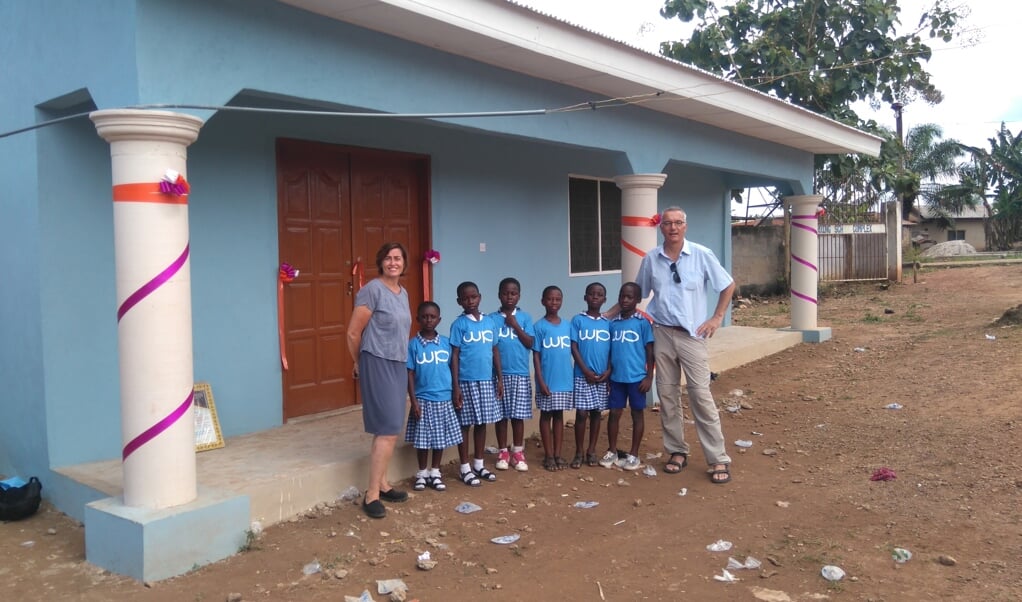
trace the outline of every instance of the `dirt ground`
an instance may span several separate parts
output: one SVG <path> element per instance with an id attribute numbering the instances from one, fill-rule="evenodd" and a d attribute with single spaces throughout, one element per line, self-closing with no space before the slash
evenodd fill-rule
<path id="1" fill-rule="evenodd" d="M 371 522 L 350 502 L 323 508 L 295 521 L 266 529 L 248 550 L 226 560 L 159 583 L 143 584 L 102 571 L 84 561 L 83 527 L 49 507 L 25 521 L 0 525 L 0 589 L 19 599 L 144 600 L 340 600 L 369 590 L 377 601 L 377 579 L 401 579 L 409 586 L 408 600 L 767 600 L 1017 600 L 1022 594 L 1022 463 L 1015 454 L 1022 439 L 1022 398 L 1018 384 L 1022 331 L 1017 319 L 994 325 L 1003 313 L 1022 304 L 1022 266 L 961 268 L 923 273 L 918 283 L 845 285 L 824 290 L 818 321 L 834 330 L 832 340 L 801 346 L 721 374 L 713 386 L 728 441 L 748 440 L 751 448 L 732 447 L 734 482 L 721 486 L 710 484 L 698 445 L 689 467 L 678 476 L 662 473 L 663 457 L 647 460 L 658 471 L 655 477 L 598 467 L 550 473 L 542 470 L 534 441 L 527 451 L 532 469 L 526 473 L 501 473 L 499 482 L 470 490 L 448 475 L 449 491 L 417 493 L 407 504 L 389 506 L 388 518 Z M 736 324 L 763 327 L 788 326 L 788 301 L 769 298 L 733 312 Z M 658 414 L 648 413 L 642 456 L 661 452 Z M 762 568 L 732 570 L 738 582 L 717 582 L 729 559 L 756 558 Z M 820 577 L 824 565 L 839 565 L 848 575 L 834 583 Z M 417 570 L 416 557 L 427 550 L 437 563 L 431 571 Z M 871 481 L 871 475 L 884 466 L 897 474 L 893 481 Z M 912 558 L 900 565 L 891 558 L 894 547 L 910 550 Z M 710 552 L 706 547 L 720 539 L 734 543 L 729 552 Z M 463 500 L 483 507 L 465 516 L 454 509 Z M 515 545 L 495 545 L 490 538 L 520 534 Z M 306 576 L 302 568 L 317 560 L 322 571 Z M 573 505 L 584 500 L 600 504 L 587 510 Z"/>

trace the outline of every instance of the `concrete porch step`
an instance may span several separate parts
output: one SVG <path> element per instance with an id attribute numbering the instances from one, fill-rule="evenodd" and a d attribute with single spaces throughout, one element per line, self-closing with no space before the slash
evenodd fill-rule
<path id="1" fill-rule="evenodd" d="M 361 411 L 356 408 L 339 414 L 296 421 L 269 430 L 227 438 L 225 448 L 201 452 L 197 456 L 197 478 L 200 485 L 250 496 L 251 521 L 258 521 L 267 526 L 289 519 L 320 503 L 335 500 L 351 486 L 361 489 L 365 487 L 371 437 L 363 432 Z M 710 362 L 712 371 L 721 372 L 778 352 L 802 342 L 801 333 L 768 329 L 732 326 L 719 330 L 710 343 Z M 122 467 L 119 459 L 59 468 L 57 472 L 98 493 L 97 497 L 113 497 L 122 495 Z M 396 481 L 405 480 L 414 474 L 416 467 L 415 450 L 403 442 L 402 437 L 390 466 L 390 477 Z M 452 449 L 446 451 L 445 460 L 456 460 L 457 451 Z M 538 430 L 536 424 L 526 424 L 526 435 Z"/>

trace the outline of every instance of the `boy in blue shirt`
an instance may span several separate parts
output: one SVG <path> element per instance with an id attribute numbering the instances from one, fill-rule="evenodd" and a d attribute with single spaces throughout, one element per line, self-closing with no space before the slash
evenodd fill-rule
<path id="1" fill-rule="evenodd" d="M 498 399 L 503 397 L 502 371 L 499 354 L 496 347 L 496 336 L 497 326 L 492 319 L 478 312 L 481 298 L 477 285 L 472 282 L 462 282 L 457 289 L 457 301 L 464 311 L 453 323 L 450 331 L 452 372 L 458 380 L 458 385 L 454 389 L 454 408 L 458 410 L 463 439 L 459 445 L 460 477 L 463 483 L 470 486 L 479 486 L 482 480 L 495 481 L 497 476 L 484 467 L 483 456 L 486 437 L 486 426 L 501 419 Z M 472 428 L 474 452 L 471 466 L 469 462 L 468 435 Z"/>
<path id="2" fill-rule="evenodd" d="M 534 338 L 533 320 L 528 313 L 517 307 L 521 294 L 519 280 L 508 276 L 499 282 L 498 293 L 501 309 L 489 315 L 498 326 L 497 344 L 503 375 L 503 396 L 500 401 L 502 419 L 495 423 L 495 433 L 499 450 L 496 465 L 497 470 L 506 470 L 510 467 L 523 472 L 528 470 L 524 452 L 524 421 L 532 418 L 532 386 L 530 372 L 530 359 Z M 508 420 L 511 424 L 513 447 L 508 451 Z"/>
<path id="3" fill-rule="evenodd" d="M 461 443 L 463 438 L 457 416 L 452 401 L 452 376 L 450 360 L 452 350 L 449 338 L 438 334 L 435 329 L 441 320 L 439 306 L 431 301 L 425 301 L 417 308 L 417 321 L 420 327 L 419 333 L 409 341 L 407 365 L 408 373 L 408 390 L 411 408 L 407 426 L 405 440 L 415 446 L 419 469 L 415 476 L 413 487 L 414 491 L 422 491 L 428 486 L 437 491 L 444 491 L 446 487 L 442 480 L 440 468 L 444 449 Z M 432 453 L 431 469 L 426 469 L 431 449 Z"/>
<path id="4" fill-rule="evenodd" d="M 606 300 L 606 289 L 600 282 L 592 282 L 586 288 L 584 297 L 587 307 L 586 311 L 574 316 L 571 322 L 571 350 L 574 361 L 573 400 L 575 411 L 574 430 L 576 453 L 570 464 L 570 468 L 577 469 L 585 463 L 591 466 L 597 466 L 596 446 L 600 428 L 602 411 L 606 409 L 609 391 L 608 382 L 610 375 L 610 334 L 609 321 L 601 314 L 601 309 Z M 588 446 L 584 448 L 587 422 L 589 423 L 589 437 Z"/>
<path id="5" fill-rule="evenodd" d="M 618 303 L 621 312 L 610 324 L 611 339 L 610 350 L 611 363 L 608 429 L 609 448 L 599 463 L 606 468 L 615 465 L 626 470 L 636 470 L 641 466 L 638 457 L 639 446 L 644 433 L 644 410 L 646 406 L 646 395 L 651 388 L 653 375 L 654 359 L 653 344 L 654 340 L 651 323 L 635 310 L 642 297 L 640 286 L 632 281 L 621 285 Z M 630 452 L 621 459 L 616 450 L 620 418 L 625 405 L 629 405 L 633 424 Z"/>

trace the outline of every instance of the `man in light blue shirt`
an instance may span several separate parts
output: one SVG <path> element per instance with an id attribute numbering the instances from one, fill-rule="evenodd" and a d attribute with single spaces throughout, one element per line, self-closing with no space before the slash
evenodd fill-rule
<path id="1" fill-rule="evenodd" d="M 652 291 L 653 297 L 646 309 L 653 321 L 657 389 L 661 403 L 660 411 L 665 448 L 670 455 L 664 471 L 670 474 L 679 473 L 688 463 L 689 446 L 685 439 L 680 383 L 683 371 L 698 436 L 711 472 L 711 482 L 721 485 L 730 481 L 730 458 L 726 453 L 718 410 L 711 394 L 707 341 L 721 326 L 735 288 L 735 283 L 711 250 L 704 246 L 686 240 L 687 216 L 681 208 L 673 206 L 662 211 L 660 226 L 665 242 L 645 255 L 641 263 L 636 281 L 643 291 Z M 709 289 L 718 294 L 714 312 L 705 318 Z"/>

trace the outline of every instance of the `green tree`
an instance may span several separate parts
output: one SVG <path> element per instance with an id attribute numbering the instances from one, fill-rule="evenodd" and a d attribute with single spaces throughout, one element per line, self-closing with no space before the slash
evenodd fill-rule
<path id="1" fill-rule="evenodd" d="M 1022 132 L 1014 134 L 1002 123 L 996 136 L 988 139 L 990 150 L 964 145 L 959 146 L 971 155 L 972 162 L 960 169 L 960 184 L 946 187 L 942 194 L 949 199 L 946 203 L 964 203 L 981 200 L 986 210 L 988 217 L 985 223 L 986 245 L 990 250 L 1007 250 L 1022 239 Z"/>
<path id="2" fill-rule="evenodd" d="M 896 0 L 738 0 L 719 9 L 711 0 L 666 0 L 660 15 L 688 22 L 698 17 L 701 21 L 689 40 L 662 43 L 662 54 L 689 63 L 751 87 L 774 95 L 810 110 L 856 126 L 864 125 L 852 106 L 857 101 L 891 104 L 920 97 L 933 104 L 941 100 L 941 93 L 934 87 L 923 65 L 933 54 L 922 36 L 950 41 L 958 34 L 960 15 L 943 0 L 936 0 L 911 30 L 899 32 L 901 10 Z"/>

